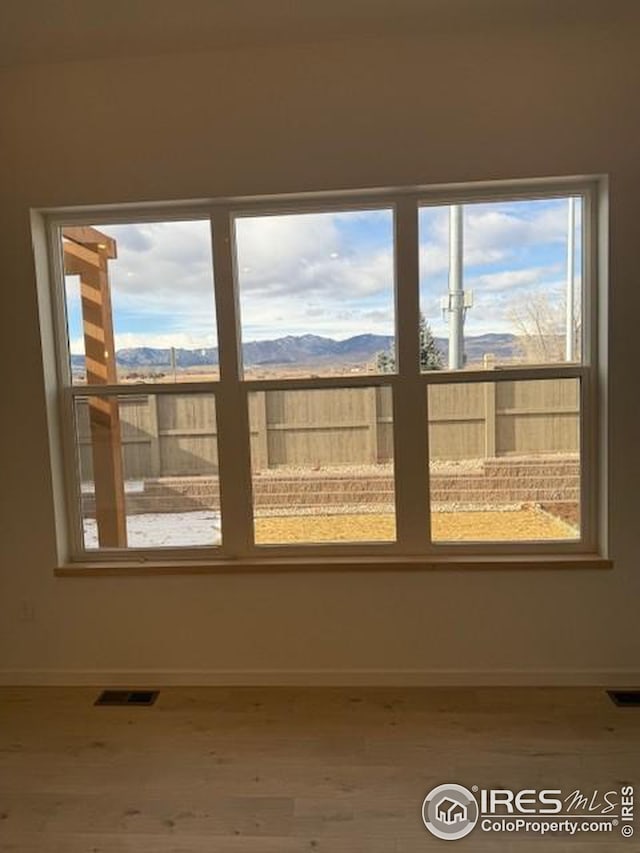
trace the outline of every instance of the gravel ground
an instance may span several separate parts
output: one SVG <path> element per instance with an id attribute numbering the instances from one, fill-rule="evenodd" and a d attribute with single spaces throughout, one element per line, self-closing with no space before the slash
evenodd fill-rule
<path id="1" fill-rule="evenodd" d="M 457 511 L 435 511 L 432 515 L 432 533 L 434 541 L 519 541 L 576 539 L 577 533 L 575 527 L 535 506 L 512 509 L 502 508 L 495 511 L 462 509 Z M 393 514 L 373 512 L 368 508 L 353 508 L 352 512 L 329 513 L 320 515 L 316 512 L 291 516 L 259 516 L 255 522 L 255 535 L 257 544 L 283 544 L 297 542 L 393 541 L 395 537 L 395 520 Z M 129 547 L 143 548 L 215 545 L 220 544 L 220 527 L 218 515 L 210 510 L 182 513 L 161 513 L 130 516 L 127 520 Z M 85 547 L 91 550 L 98 547 L 96 524 L 94 519 L 84 519 Z"/>
<path id="2" fill-rule="evenodd" d="M 393 474 L 393 467 L 392 462 L 384 463 L 353 465 L 286 466 L 253 472 L 254 477 L 269 479 L 285 478 L 294 476 L 315 477 L 333 476 L 338 477 L 369 476 L 389 476 Z M 449 474 L 462 474 L 482 471 L 488 459 L 484 458 L 472 458 L 456 460 L 431 460 L 429 466 L 430 472 Z M 541 461 L 552 463 L 557 462 L 572 461 L 578 458 L 576 454 L 558 453 L 546 453 L 538 456 L 527 455 L 523 456 L 516 455 L 496 458 L 491 462 L 503 462 L 511 464 Z"/>
<path id="3" fill-rule="evenodd" d="M 482 511 L 436 512 L 432 515 L 432 534 L 434 541 L 513 541 L 564 540 L 577 538 L 576 529 L 534 506 L 510 511 Z M 393 515 L 367 514 L 351 515 L 342 514 L 327 516 L 312 515 L 287 517 L 270 517 L 256 519 L 256 542 L 260 544 L 336 541 L 393 541 L 395 537 L 395 523 Z"/>

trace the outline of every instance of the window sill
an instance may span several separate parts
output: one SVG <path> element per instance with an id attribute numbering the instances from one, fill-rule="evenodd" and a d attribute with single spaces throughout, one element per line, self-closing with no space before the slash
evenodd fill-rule
<path id="1" fill-rule="evenodd" d="M 197 561 L 157 560 L 141 561 L 130 560 L 117 563 L 95 562 L 71 563 L 57 567 L 54 572 L 57 577 L 95 577 L 169 575 L 226 574 L 299 572 L 334 572 L 417 571 L 448 570 L 510 570 L 613 569 L 613 561 L 596 554 L 528 554 L 524 555 L 494 555 L 418 557 L 292 557 L 248 558 L 243 560 Z"/>

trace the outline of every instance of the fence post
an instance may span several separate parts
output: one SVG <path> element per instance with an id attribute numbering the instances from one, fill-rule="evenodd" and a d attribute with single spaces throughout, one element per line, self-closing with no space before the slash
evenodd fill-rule
<path id="1" fill-rule="evenodd" d="M 160 441 L 158 411 L 158 399 L 155 393 L 147 396 L 148 410 L 148 430 L 150 438 L 150 473 L 151 477 L 161 477 L 161 464 Z"/>
<path id="2" fill-rule="evenodd" d="M 376 386 L 366 389 L 367 396 L 366 403 L 366 412 L 369 440 L 369 462 L 375 465 L 378 461 L 378 453 L 377 422 L 378 418 L 377 411 L 377 391 Z"/>
<path id="3" fill-rule="evenodd" d="M 485 425 L 485 458 L 494 458 L 496 455 L 496 387 L 494 382 L 484 382 L 484 399 L 485 411 L 484 415 Z M 492 354 L 484 354 L 484 369 L 491 370 L 495 368 L 495 356 Z"/>
<path id="4" fill-rule="evenodd" d="M 266 407 L 266 396 L 268 392 L 256 391 L 254 399 L 254 407 L 253 412 L 255 416 L 255 421 L 252 425 L 251 436 L 255 443 L 254 447 L 255 455 L 252 461 L 252 469 L 254 472 L 269 469 L 268 430 Z"/>

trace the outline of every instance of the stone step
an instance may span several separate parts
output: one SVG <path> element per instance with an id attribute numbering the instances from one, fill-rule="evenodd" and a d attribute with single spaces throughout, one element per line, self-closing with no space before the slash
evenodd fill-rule
<path id="1" fill-rule="evenodd" d="M 352 480 L 346 480 L 342 482 L 330 481 L 318 481 L 310 482 L 302 480 L 290 481 L 275 481 L 253 480 L 253 494 L 274 494 L 303 493 L 308 492 L 312 493 L 325 492 L 340 492 L 345 494 L 354 493 L 364 493 L 385 490 L 393 490 L 393 481 L 391 477 L 383 480 L 370 481 Z"/>
<path id="2" fill-rule="evenodd" d="M 444 489 L 465 489 L 482 491 L 489 489 L 493 491 L 510 490 L 515 487 L 528 489 L 543 488 L 570 489 L 579 487 L 579 476 L 498 477 L 488 478 L 481 475 L 443 475 L 431 474 L 431 483 L 433 488 Z M 367 481 L 363 480 L 339 481 L 331 480 L 310 482 L 303 480 L 254 480 L 254 494 L 287 494 L 311 492 L 312 493 L 322 492 L 360 493 L 375 492 L 384 490 L 393 491 L 393 481 L 391 477 L 383 480 Z"/>
<path id="3" fill-rule="evenodd" d="M 574 475 L 579 473 L 580 467 L 578 463 L 574 464 L 543 465 L 533 464 L 520 465 L 516 466 L 500 464 L 486 464 L 482 472 L 487 477 L 500 476 L 519 476 L 523 475 L 546 476 Z"/>
<path id="4" fill-rule="evenodd" d="M 523 503 L 555 503 L 564 501 L 572 505 L 578 505 L 580 487 L 579 466 L 577 460 L 522 460 L 494 459 L 486 461 L 482 469 L 461 468 L 459 472 L 432 470 L 431 475 L 431 500 L 439 504 L 462 504 L 496 506 Z M 366 472 L 361 475 L 353 472 L 324 474 L 320 471 L 298 474 L 265 473 L 253 476 L 253 490 L 256 508 L 300 507 L 306 509 L 344 505 L 384 507 L 394 506 L 394 483 L 388 469 L 381 473 Z M 147 480 L 128 489 L 126 496 L 127 511 L 131 513 L 160 512 L 182 512 L 205 508 L 219 510 L 218 478 L 214 475 L 169 477 Z M 93 515 L 95 503 L 93 494 L 83 494 L 83 513 Z"/>
<path id="5" fill-rule="evenodd" d="M 565 491 L 559 492 L 541 490 L 534 492 L 521 492 L 517 491 L 496 493 L 492 492 L 483 493 L 473 492 L 431 492 L 431 499 L 434 503 L 485 504 L 489 508 L 506 504 L 535 503 L 562 501 L 579 501 L 579 490 L 569 493 Z"/>

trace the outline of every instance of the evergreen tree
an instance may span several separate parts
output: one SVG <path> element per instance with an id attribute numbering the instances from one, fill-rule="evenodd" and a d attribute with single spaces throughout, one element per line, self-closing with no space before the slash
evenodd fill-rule
<path id="1" fill-rule="evenodd" d="M 419 334 L 420 352 L 420 367 L 421 371 L 442 369 L 443 365 L 443 356 L 437 346 L 430 327 L 424 316 L 421 313 L 420 318 Z M 376 360 L 376 368 L 381 373 L 389 373 L 395 371 L 395 352 L 393 344 L 389 350 L 378 353 Z"/>
<path id="2" fill-rule="evenodd" d="M 392 373 L 395 369 L 395 356 L 394 347 L 392 343 L 390 350 L 379 352 L 376 357 L 376 368 L 379 373 Z"/>
<path id="3" fill-rule="evenodd" d="M 420 337 L 420 365 L 421 371 L 430 370 L 438 370 L 443 368 L 443 356 L 437 346 L 430 327 L 422 313 L 420 319 L 419 333 Z"/>

